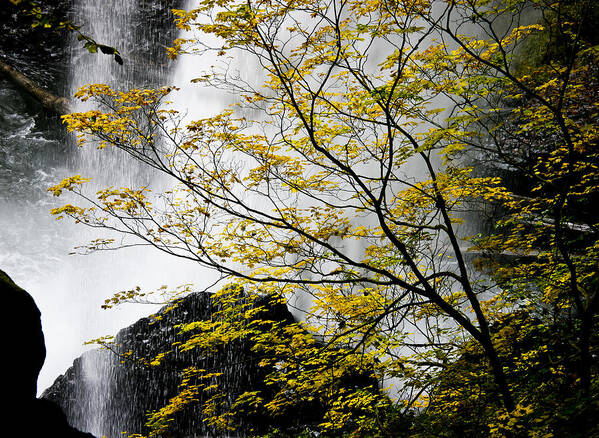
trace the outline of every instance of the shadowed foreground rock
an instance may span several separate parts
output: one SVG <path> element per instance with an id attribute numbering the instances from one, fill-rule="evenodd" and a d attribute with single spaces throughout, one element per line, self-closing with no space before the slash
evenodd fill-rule
<path id="1" fill-rule="evenodd" d="M 196 321 L 209 320 L 215 307 L 210 293 L 193 293 L 186 297 L 173 309 L 168 306 L 152 318 L 143 318 L 118 333 L 111 348 L 122 356 L 118 356 L 107 350 L 92 350 L 77 359 L 64 375 L 59 377 L 43 396 L 61 406 L 71 424 L 80 429 L 92 431 L 97 435 L 112 438 L 123 437 L 122 432 L 147 434 L 147 413 L 163 407 L 170 398 L 178 394 L 183 370 L 190 366 L 219 373 L 218 383 L 226 392 L 226 397 L 229 402 L 245 391 L 259 391 L 267 397 L 276 388 L 266 385 L 265 376 L 273 370 L 259 365 L 262 357 L 253 350 L 251 342 L 236 340 L 209 354 L 202 353 L 201 349 L 180 352 L 172 343 L 183 340 L 176 325 Z M 297 436 L 298 432 L 322 421 L 323 408 L 318 401 L 304 401 L 294 406 L 292 415 L 279 416 L 276 420 L 263 412 L 241 413 L 235 418 L 239 428 L 230 436 L 241 437 L 265 433 L 274 428 L 289 432 L 287 436 Z M 181 412 L 175 414 L 167 436 L 171 438 L 191 438 L 223 435 L 207 426 L 203 420 L 201 406 L 204 395 L 199 393 L 197 402 Z M 295 322 L 293 317 L 284 304 L 263 302 L 264 311 L 259 318 L 288 324 Z M 377 387 L 377 381 L 367 376 L 355 375 L 345 378 L 347 387 Z M 159 366 L 148 366 L 142 358 L 150 359 L 164 351 L 172 351 Z"/>
<path id="2" fill-rule="evenodd" d="M 68 438 L 93 438 L 92 435 L 80 432 L 69 425 L 64 414 L 58 406 L 49 401 L 36 399 L 37 378 L 44 361 L 46 352 L 40 318 L 40 313 L 33 299 L 27 292 L 16 285 L 7 274 L 0 270 L 0 293 L 5 309 L 4 315 L 0 319 L 0 332 L 3 336 L 3 394 L 4 403 L 0 416 L 3 437 L 15 437 L 32 438 L 41 436 Z"/>
<path id="3" fill-rule="evenodd" d="M 182 370 L 191 365 L 203 368 L 217 368 L 223 372 L 221 382 L 232 397 L 251 388 L 263 387 L 266 370 L 258 366 L 259 359 L 247 343 L 233 342 L 221 351 L 209 357 L 203 357 L 199 351 L 179 351 L 175 349 L 163 362 L 161 366 L 145 366 L 139 363 L 140 358 L 152 358 L 161 352 L 173 350 L 172 343 L 180 339 L 178 324 L 210 318 L 213 307 L 210 293 L 193 293 L 182 300 L 176 308 L 158 312 L 159 318 L 143 318 L 118 333 L 115 339 L 114 351 L 122 353 L 133 352 L 124 359 L 107 350 L 93 350 L 76 359 L 71 368 L 43 393 L 43 397 L 60 405 L 66 414 L 69 422 L 79 428 L 112 438 L 121 437 L 123 431 L 130 433 L 146 433 L 147 413 L 163 407 L 169 399 L 178 393 Z M 193 407 L 175 416 L 174 425 L 168 436 L 174 438 L 186 438 L 212 436 L 213 431 L 204 424 L 199 403 Z M 284 305 L 272 306 L 268 314 L 274 320 L 293 322 L 293 317 Z M 260 418 L 247 419 L 255 427 L 267 420 Z M 241 424 L 242 430 L 251 424 Z M 246 435 L 241 431 L 238 436 Z"/>

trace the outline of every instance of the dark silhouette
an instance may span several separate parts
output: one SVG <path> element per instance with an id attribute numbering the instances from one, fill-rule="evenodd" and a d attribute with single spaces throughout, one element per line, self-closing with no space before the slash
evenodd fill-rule
<path id="1" fill-rule="evenodd" d="M 40 312 L 31 296 L 13 282 L 7 274 L 0 270 L 0 295 L 4 304 L 4 311 L 0 320 L 2 337 L 3 361 L 3 391 L 4 407 L 0 410 L 1 424 L 0 428 L 1 436 L 29 438 L 40 437 L 83 438 L 94 438 L 91 434 L 80 432 L 70 426 L 60 408 L 52 402 L 36 398 L 37 388 L 37 379 L 45 358 L 46 352 L 40 317 Z"/>

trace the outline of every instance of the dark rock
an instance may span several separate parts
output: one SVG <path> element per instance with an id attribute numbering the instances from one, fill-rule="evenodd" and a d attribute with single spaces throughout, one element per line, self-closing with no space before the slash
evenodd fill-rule
<path id="1" fill-rule="evenodd" d="M 4 375 L 10 377 L 4 379 L 3 392 L 6 399 L 21 401 L 29 400 L 36 397 L 37 379 L 45 358 L 46 353 L 40 318 L 40 313 L 33 299 L 27 292 L 16 285 L 7 274 L 0 270 L 0 294 L 6 310 L 0 321 L 1 332 L 3 336 L 3 351 L 13 359 L 4 362 Z"/>
<path id="2" fill-rule="evenodd" d="M 175 326 L 182 323 L 208 319 L 214 310 L 210 293 L 195 293 L 186 297 L 173 309 L 165 313 L 164 309 L 158 313 L 159 318 L 144 318 L 119 332 L 115 338 L 113 351 L 103 350 L 90 351 L 74 361 L 73 366 L 48 389 L 43 393 L 43 398 L 53 401 L 62 407 L 71 423 L 79 428 L 112 438 L 121 437 L 123 431 L 130 433 L 146 433 L 147 413 L 161 408 L 178 392 L 182 371 L 192 365 L 205 369 L 218 369 L 224 373 L 219 382 L 226 389 L 231 399 L 250 388 L 264 387 L 265 370 L 258 366 L 259 359 L 248 344 L 231 343 L 222 350 L 209 357 L 203 357 L 195 350 L 184 352 L 172 348 L 172 343 L 181 339 Z M 176 417 L 169 437 L 186 437 L 205 436 L 211 432 L 202 421 L 199 402 Z M 293 323 L 293 317 L 284 305 L 271 305 L 263 317 Z M 154 358 L 158 353 L 171 351 L 160 366 L 146 366 L 141 358 Z M 121 354 L 131 352 L 126 358 L 117 356 L 114 352 Z M 252 426 L 263 420 L 252 418 Z"/>
<path id="3" fill-rule="evenodd" d="M 74 361 L 73 366 L 44 393 L 43 397 L 60 405 L 66 414 L 69 422 L 80 429 L 111 438 L 121 437 L 124 433 L 145 435 L 149 432 L 146 426 L 148 414 L 165 406 L 171 398 L 178 394 L 184 370 L 190 366 L 220 374 L 209 382 L 224 390 L 224 404 L 229 405 L 244 391 L 258 391 L 268 401 L 278 390 L 264 381 L 274 369 L 258 366 L 264 356 L 252 350 L 251 341 L 233 341 L 208 353 L 199 349 L 181 351 L 172 343 L 184 341 L 186 335 L 180 334 L 177 325 L 196 321 L 209 320 L 218 308 L 210 293 L 193 293 L 178 302 L 176 307 L 167 306 L 153 317 L 144 318 L 119 332 L 110 348 L 90 351 Z M 266 433 L 274 429 L 296 436 L 303 431 L 310 430 L 321 422 L 327 409 L 316 399 L 295 402 L 291 411 L 274 418 L 264 410 L 235 413 L 236 437 Z M 168 432 L 168 438 L 182 438 L 222 436 L 202 421 L 201 404 L 210 396 L 201 391 L 194 395 L 195 401 L 184 410 L 175 414 Z M 256 304 L 262 309 L 257 317 L 284 325 L 296 322 L 284 304 L 259 300 Z M 368 388 L 378 392 L 378 380 L 366 369 L 340 377 L 338 384 L 346 388 Z M 149 366 L 147 361 L 164 352 L 169 352 L 158 366 Z"/>
<path id="4" fill-rule="evenodd" d="M 94 438 L 94 436 L 88 433 L 81 432 L 69 425 L 65 416 L 61 409 L 55 403 L 41 399 L 34 398 L 20 403 L 12 403 L 9 407 L 4 409 L 4 414 L 7 418 L 3 422 L 2 430 L 3 436 L 10 437 L 34 438 L 43 437 L 78 438 Z"/>
<path id="5" fill-rule="evenodd" d="M 3 397 L 5 402 L 0 415 L 3 436 L 29 438 L 47 436 L 66 438 L 94 438 L 89 434 L 81 433 L 69 425 L 64 414 L 57 405 L 49 401 L 36 399 L 37 378 L 44 361 L 46 352 L 39 311 L 33 299 L 27 292 L 16 285 L 7 274 L 0 270 L 0 294 L 6 307 L 4 314 L 0 321 L 0 328 L 3 335 L 3 348 L 8 359 L 3 361 Z"/>
<path id="6" fill-rule="evenodd" d="M 7 62 L 43 86 L 47 87 L 53 92 L 60 95 L 66 91 L 59 85 L 65 83 L 66 79 L 69 50 L 68 44 L 69 38 L 65 38 L 65 32 L 54 28 L 49 29 L 42 26 L 32 27 L 36 19 L 20 12 L 22 5 L 16 6 L 9 2 L 4 2 L 0 12 L 0 53 Z M 44 14 L 55 19 L 56 23 L 64 20 L 69 16 L 71 5 L 71 0 L 47 0 L 39 3 Z"/>

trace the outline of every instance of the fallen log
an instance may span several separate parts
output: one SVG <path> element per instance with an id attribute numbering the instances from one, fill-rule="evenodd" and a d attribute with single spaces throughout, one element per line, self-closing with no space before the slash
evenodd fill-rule
<path id="1" fill-rule="evenodd" d="M 32 95 L 37 100 L 48 110 L 60 115 L 68 114 L 70 112 L 68 99 L 55 95 L 13 67 L 0 60 L 0 72 L 4 73 L 15 84 Z"/>

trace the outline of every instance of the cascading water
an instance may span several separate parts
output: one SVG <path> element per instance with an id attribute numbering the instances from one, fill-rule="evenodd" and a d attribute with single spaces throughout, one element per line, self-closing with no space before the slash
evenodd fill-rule
<path id="1" fill-rule="evenodd" d="M 93 145 L 77 150 L 72 139 L 67 139 L 57 119 L 45 116 L 36 103 L 21 93 L 6 80 L 0 77 L 0 267 L 33 295 L 41 311 L 48 353 L 38 384 L 41 393 L 83 350 L 83 342 L 116 331 L 151 311 L 146 305 L 104 312 L 100 308 L 105 299 L 120 291 L 138 286 L 153 290 L 164 284 L 172 286 L 184 283 L 194 283 L 200 288 L 209 284 L 214 277 L 193 265 L 187 265 L 144 247 L 82 257 L 66 255 L 75 247 L 100 236 L 96 231 L 62 221 L 57 222 L 48 214 L 51 208 L 67 203 L 68 199 L 55 199 L 45 190 L 67 176 L 79 174 L 93 179 L 86 191 L 91 194 L 106 186 L 137 186 L 149 184 L 156 178 L 133 161 L 113 150 L 94 150 Z M 70 42 L 71 52 L 69 83 L 53 86 L 56 92 L 66 89 L 71 96 L 81 84 L 106 83 L 118 89 L 149 87 L 166 84 L 171 74 L 164 49 L 173 40 L 174 32 L 168 9 L 183 6 L 172 0 L 155 1 L 141 0 L 73 0 L 73 22 L 82 25 L 82 31 L 100 43 L 116 47 L 125 61 L 122 67 L 111 56 L 87 53 L 74 36 Z M 85 386 L 80 392 L 87 394 L 86 411 L 97 415 L 71 419 L 74 426 L 101 437 L 110 419 L 103 415 L 112 391 L 100 375 L 110 376 L 112 365 L 92 352 L 84 354 Z M 73 110 L 83 110 L 84 106 L 77 104 Z"/>
<path id="2" fill-rule="evenodd" d="M 122 67 L 109 56 L 84 53 L 73 40 L 73 53 L 70 84 L 71 94 L 81 86 L 90 83 L 105 83 L 116 89 L 122 90 L 160 86 L 165 84 L 168 73 L 164 48 L 172 39 L 172 22 L 167 9 L 176 6 L 172 1 L 154 2 L 141 0 L 113 1 L 100 1 L 76 0 L 74 7 L 74 21 L 83 25 L 86 32 L 97 41 L 117 48 L 126 62 Z M 163 284 L 195 283 L 202 287 L 212 276 L 197 268 L 171 259 L 146 247 L 109 254 L 105 253 L 95 256 L 96 261 L 84 268 L 89 274 L 99 267 L 108 275 L 101 275 L 103 279 L 109 278 L 110 282 L 102 281 L 101 289 L 113 292 L 137 285 L 147 288 L 156 288 Z M 82 365 L 85 375 L 82 389 L 85 415 L 72 420 L 74 426 L 99 436 L 117 431 L 114 409 L 109 408 L 114 391 L 119 391 L 110 384 L 116 357 L 89 352 L 82 357 Z M 93 150 L 93 144 L 77 152 L 73 165 L 77 172 L 94 179 L 92 192 L 107 186 L 122 187 L 149 186 L 159 178 L 118 150 Z M 125 318 L 112 315 L 110 331 L 114 331 L 151 310 L 128 307 Z M 84 235 L 84 242 L 98 237 L 92 230 Z M 106 297 L 106 293 L 93 291 L 94 297 Z M 80 104 L 75 110 L 87 110 L 86 105 Z M 127 406 L 119 406 L 118 410 L 127 410 Z"/>
<path id="3" fill-rule="evenodd" d="M 83 49 L 74 36 L 71 43 L 71 65 L 69 83 L 69 94 L 74 95 L 79 88 L 87 84 L 106 84 L 117 90 L 127 90 L 133 88 L 148 88 L 163 85 L 168 71 L 164 47 L 169 41 L 169 28 L 168 15 L 165 0 L 163 5 L 135 0 L 117 1 L 96 1 L 74 0 L 73 9 L 74 22 L 80 24 L 84 32 L 103 44 L 117 48 L 125 59 L 124 65 L 119 65 L 112 57 L 89 52 Z M 95 172 L 94 176 L 114 185 L 118 182 L 136 184 L 142 183 L 151 176 L 139 174 L 143 169 L 114 150 L 102 151 L 95 151 L 90 147 L 75 155 L 75 165 L 85 171 Z M 151 15 L 153 6 L 162 12 L 165 23 L 151 23 Z M 77 102 L 74 111 L 80 111 L 89 109 L 94 105 Z"/>
<path id="4" fill-rule="evenodd" d="M 217 61 L 212 57 L 183 57 L 168 69 L 161 63 L 156 64 L 156 59 L 165 59 L 164 47 L 174 36 L 165 31 L 164 23 L 147 23 L 147 9 L 155 7 L 155 3 L 142 0 L 130 0 L 110 6 L 101 1 L 77 0 L 75 4 L 74 21 L 83 24 L 84 30 L 98 42 L 118 48 L 125 60 L 123 68 L 114 62 L 112 57 L 85 53 L 78 48 L 78 42 L 73 39 L 71 74 L 69 87 L 72 95 L 80 86 L 90 83 L 105 83 L 117 89 L 152 87 L 168 84 L 179 86 L 181 90 L 172 95 L 172 107 L 178 109 L 185 119 L 207 117 L 222 109 L 232 99 L 223 92 L 191 85 L 190 80 L 199 75 Z M 77 366 L 83 375 L 73 393 L 76 400 L 73 410 L 68 410 L 71 425 L 99 436 L 117 437 L 135 415 L 139 418 L 139 408 L 132 399 L 121 404 L 123 388 L 114 387 L 122 376 L 118 357 L 97 351 L 85 352 Z M 101 269 L 109 275 L 99 274 L 102 278 L 101 291 L 89 283 L 85 285 L 88 294 L 103 299 L 112 292 L 139 285 L 150 289 L 165 284 L 193 283 L 200 290 L 212 283 L 218 276 L 194 264 L 190 265 L 143 248 L 95 255 L 80 271 L 93 274 Z M 93 150 L 93 145 L 89 145 L 76 153 L 71 167 L 86 177 L 93 175 L 93 189 L 88 189 L 88 193 L 107 186 L 129 186 L 153 185 L 163 186 L 168 184 L 116 150 Z M 150 310 L 128 307 L 126 318 L 113 317 L 108 326 L 105 322 L 96 324 L 106 333 L 112 332 Z M 80 226 L 75 228 L 82 243 L 98 236 L 92 230 L 86 234 Z M 127 387 L 126 395 L 134 395 L 145 390 Z M 243 373 L 228 378 L 233 387 Z M 76 110 L 87 110 L 90 106 L 86 103 L 77 105 Z M 182 7 L 191 8 L 195 2 L 189 1 Z M 171 1 L 163 0 L 170 7 L 176 6 Z M 234 351 L 227 350 L 228 355 L 237 355 Z M 164 9 L 156 17 L 164 17 Z M 224 362 L 235 362 L 232 357 Z M 157 41 L 155 35 L 161 35 Z"/>

